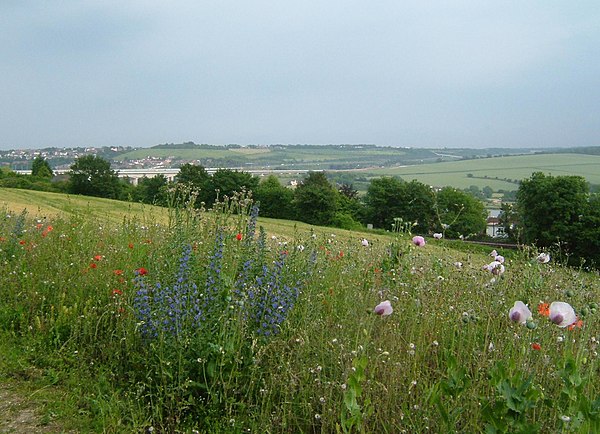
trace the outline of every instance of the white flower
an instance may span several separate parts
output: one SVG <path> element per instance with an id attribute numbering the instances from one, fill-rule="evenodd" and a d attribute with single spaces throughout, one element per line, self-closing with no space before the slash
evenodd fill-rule
<path id="1" fill-rule="evenodd" d="M 549 309 L 550 311 L 549 317 L 550 321 L 562 328 L 569 326 L 577 321 L 577 317 L 574 310 L 570 304 L 563 302 L 552 302 Z"/>
<path id="2" fill-rule="evenodd" d="M 527 321 L 532 318 L 532 314 L 529 308 L 521 301 L 516 301 L 512 307 L 509 312 L 509 317 L 511 321 L 514 321 L 519 323 L 525 325 Z"/>
<path id="3" fill-rule="evenodd" d="M 454 265 L 457 269 L 461 269 L 463 264 L 461 263 L 463 262 L 455 262 Z"/>
<path id="4" fill-rule="evenodd" d="M 433 235 L 434 239 L 438 240 L 442 238 L 443 236 L 443 234 L 441 233 L 434 233 Z"/>
<path id="5" fill-rule="evenodd" d="M 501 264 L 503 263 L 496 261 L 494 261 L 482 267 L 484 271 L 485 270 L 488 271 L 497 276 L 498 276 L 504 273 L 505 269 L 504 265 Z"/>
<path id="6" fill-rule="evenodd" d="M 550 260 L 550 255 L 546 253 L 540 253 L 536 258 L 538 262 L 544 264 L 549 262 Z"/>
<path id="7" fill-rule="evenodd" d="M 369 243 L 367 239 L 363 239 L 361 242 L 362 246 L 367 247 L 369 246 Z"/>

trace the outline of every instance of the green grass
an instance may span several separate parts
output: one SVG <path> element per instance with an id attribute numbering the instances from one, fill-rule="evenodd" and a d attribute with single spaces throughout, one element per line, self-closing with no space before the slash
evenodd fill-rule
<path id="1" fill-rule="evenodd" d="M 460 188 L 467 188 L 472 185 L 481 187 L 489 186 L 495 191 L 500 189 L 509 190 L 518 190 L 517 184 L 504 181 L 504 179 L 519 180 L 530 177 L 533 172 L 543 172 L 554 176 L 569 175 L 584 176 L 589 183 L 600 185 L 600 156 L 576 154 L 541 154 L 539 155 L 530 155 L 488 158 L 437 163 L 412 166 L 369 170 L 369 174 L 373 176 L 393 175 L 399 176 L 408 181 L 414 179 L 433 186 L 444 186 L 448 185 Z M 471 179 L 467 174 L 472 174 Z"/>
<path id="2" fill-rule="evenodd" d="M 506 271 L 496 278 L 480 267 L 491 261 L 487 248 L 442 240 L 429 240 L 422 249 L 413 245 L 409 234 L 369 235 L 265 219 L 258 222 L 273 231 L 263 239 L 249 229 L 246 213 L 230 214 L 244 201 L 227 204 L 215 212 L 197 214 L 191 210 L 173 210 L 176 225 L 140 224 L 138 218 L 108 220 L 104 212 L 60 213 L 39 225 L 35 219 L 23 219 L 10 212 L 0 217 L 0 350 L 0 383 L 21 384 L 20 391 L 44 389 L 45 397 L 62 396 L 52 411 L 52 422 L 84 432 L 143 432 L 151 426 L 161 432 L 372 432 L 482 432 L 493 427 L 498 432 L 596 432 L 600 425 L 596 399 L 600 396 L 598 345 L 600 282 L 598 274 L 560 266 L 560 252 L 553 252 L 550 264 L 537 264 L 535 250 L 504 251 Z M 141 288 L 155 288 L 160 281 L 163 293 L 176 297 L 175 288 L 199 288 L 198 301 L 217 293 L 199 324 L 181 316 L 177 338 L 167 332 L 144 336 L 138 297 Z M 255 318 L 242 313 L 266 282 L 244 278 L 248 262 L 261 265 L 248 272 L 263 273 L 263 268 L 282 271 L 266 280 L 302 288 L 292 308 L 276 307 L 288 313 L 277 333 L 268 337 L 257 333 Z M 538 303 L 561 300 L 572 304 L 584 321 L 582 329 L 561 329 L 536 312 Z M 534 314 L 530 327 L 509 321 L 508 312 L 517 299 L 529 304 Z M 374 315 L 373 307 L 388 299 L 395 310 L 390 316 Z M 163 312 L 156 300 L 152 311 L 162 321 L 178 309 L 176 302 Z M 148 275 L 134 274 L 142 266 Z M 369 247 L 359 242 L 366 235 Z"/>
<path id="3" fill-rule="evenodd" d="M 136 203 L 119 201 L 101 198 L 28 190 L 0 188 L 0 208 L 5 208 L 15 213 L 20 213 L 25 210 L 30 216 L 38 218 L 71 217 L 76 216 L 100 218 L 112 222 L 122 222 L 124 218 L 153 221 L 165 223 L 168 219 L 167 209 Z"/>

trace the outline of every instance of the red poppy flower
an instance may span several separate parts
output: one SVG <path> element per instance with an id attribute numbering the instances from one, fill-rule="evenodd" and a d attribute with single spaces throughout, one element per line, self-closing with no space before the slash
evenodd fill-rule
<path id="1" fill-rule="evenodd" d="M 95 255 L 93 259 L 96 261 L 100 261 L 102 259 L 102 255 Z"/>
<path id="2" fill-rule="evenodd" d="M 90 266 L 90 268 L 95 269 L 97 268 L 97 264 L 95 263 L 91 263 Z"/>
<path id="3" fill-rule="evenodd" d="M 123 270 L 117 269 L 113 271 L 114 274 L 118 276 L 119 276 L 123 274 Z"/>
<path id="4" fill-rule="evenodd" d="M 540 351 L 541 349 L 541 345 L 538 343 L 532 343 L 531 345 L 532 349 L 536 351 Z"/>
<path id="5" fill-rule="evenodd" d="M 48 235 L 48 231 L 44 230 L 41 235 L 44 237 L 46 237 Z"/>
<path id="6" fill-rule="evenodd" d="M 538 306 L 538 313 L 544 316 L 549 317 L 550 313 L 550 307 L 548 303 L 540 303 Z"/>
<path id="7" fill-rule="evenodd" d="M 113 289 L 112 294 L 113 295 L 121 295 L 124 293 L 121 290 L 117 289 Z"/>
<path id="8" fill-rule="evenodd" d="M 26 243 L 26 241 L 24 240 L 20 240 L 19 243 L 21 245 L 25 245 Z"/>
<path id="9" fill-rule="evenodd" d="M 53 227 L 49 225 L 46 229 L 47 232 L 51 232 L 53 229 Z"/>
<path id="10" fill-rule="evenodd" d="M 134 247 L 133 243 L 129 243 L 128 246 L 129 249 L 133 249 Z"/>
<path id="11" fill-rule="evenodd" d="M 577 320 L 577 321 L 567 327 L 569 331 L 570 330 L 573 330 L 577 328 L 581 329 L 583 325 L 583 321 L 580 319 Z"/>
<path id="12" fill-rule="evenodd" d="M 36 226 L 37 229 L 41 229 L 43 226 L 44 225 L 40 223 L 39 222 Z"/>
<path id="13" fill-rule="evenodd" d="M 142 275 L 142 276 L 148 274 L 148 270 L 143 267 L 141 267 L 134 271 L 137 273 L 135 274 Z"/>
<path id="14" fill-rule="evenodd" d="M 241 235 L 243 234 L 239 233 L 236 235 L 236 239 L 239 241 L 241 241 L 243 236 Z"/>

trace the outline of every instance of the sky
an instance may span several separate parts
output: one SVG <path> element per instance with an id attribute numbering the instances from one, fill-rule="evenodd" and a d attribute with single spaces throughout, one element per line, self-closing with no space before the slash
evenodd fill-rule
<path id="1" fill-rule="evenodd" d="M 88 146 L 151 146 L 162 143 L 255 144 L 366 144 L 419 147 L 567 147 L 600 145 L 600 3 L 596 0 L 417 1 L 387 0 L 294 0 L 233 0 L 0 0 L 0 149 Z"/>

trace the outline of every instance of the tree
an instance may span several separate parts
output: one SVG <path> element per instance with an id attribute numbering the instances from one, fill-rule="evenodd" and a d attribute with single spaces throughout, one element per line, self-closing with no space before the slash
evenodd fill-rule
<path id="1" fill-rule="evenodd" d="M 117 175 L 110 167 L 110 163 L 102 158 L 94 155 L 86 155 L 78 158 L 74 164 L 70 167 L 68 192 L 75 194 L 118 199 L 121 191 L 121 184 Z"/>
<path id="2" fill-rule="evenodd" d="M 138 184 L 134 192 L 134 199 L 141 202 L 149 204 L 161 205 L 163 206 L 167 205 L 167 195 L 166 190 L 168 183 L 167 179 L 164 175 L 160 174 L 150 178 L 144 177 L 138 180 Z"/>
<path id="3" fill-rule="evenodd" d="M 338 190 L 341 195 L 344 196 L 349 199 L 358 199 L 358 192 L 355 188 L 354 190 L 353 184 L 343 183 L 339 185 Z"/>
<path id="4" fill-rule="evenodd" d="M 266 179 L 262 180 L 254 192 L 253 198 L 260 203 L 260 216 L 282 219 L 294 219 L 294 209 L 293 205 L 294 193 L 291 189 L 284 187 L 279 181 L 275 175 L 269 175 Z"/>
<path id="5" fill-rule="evenodd" d="M 46 178 L 53 178 L 53 172 L 49 164 L 45 158 L 39 153 L 32 162 L 31 175 L 35 177 Z"/>
<path id="6" fill-rule="evenodd" d="M 183 165 L 175 178 L 176 183 L 179 183 L 188 185 L 195 190 L 198 194 L 195 205 L 199 208 L 204 204 L 207 206 L 211 206 L 214 200 L 215 195 L 211 177 L 203 166 L 190 164 L 189 163 Z"/>
<path id="7" fill-rule="evenodd" d="M 365 198 L 367 221 L 375 227 L 389 229 L 393 223 L 395 217 L 401 217 L 398 201 L 398 193 L 402 187 L 402 181 L 392 177 L 383 177 L 371 180 Z"/>
<path id="8" fill-rule="evenodd" d="M 226 196 L 231 198 L 236 192 L 247 191 L 254 191 L 258 186 L 260 179 L 247 172 L 228 169 L 218 169 L 212 176 L 212 182 L 214 194 L 213 203 L 216 198 L 216 193 L 217 189 L 220 197 Z"/>
<path id="9" fill-rule="evenodd" d="M 435 206 L 438 218 L 436 231 L 440 231 L 451 238 L 457 238 L 462 235 L 466 236 L 474 234 L 480 234 L 485 231 L 487 223 L 486 224 L 487 213 L 482 202 L 468 193 L 458 190 L 452 187 L 445 187 L 436 193 L 436 201 Z"/>
<path id="10" fill-rule="evenodd" d="M 571 262 L 578 265 L 577 262 L 581 262 L 585 261 L 589 266 L 600 269 L 600 194 L 591 194 L 585 211 L 573 225 L 572 232 L 577 236 L 577 241 L 570 246 Z"/>
<path id="11" fill-rule="evenodd" d="M 298 219 L 311 224 L 324 226 L 332 224 L 336 212 L 337 204 L 337 197 L 338 193 L 329 182 L 324 172 L 309 172 L 309 174 L 295 190 L 294 199 Z"/>
<path id="12" fill-rule="evenodd" d="M 587 183 L 583 177 L 575 176 L 548 176 L 540 172 L 536 172 L 528 179 L 522 180 L 517 193 L 517 210 L 524 242 L 546 248 L 559 242 L 568 250 L 572 250 L 580 237 L 575 233 L 574 228 L 579 221 L 581 215 L 585 215 L 588 208 L 588 196 L 589 188 Z"/>
<path id="13" fill-rule="evenodd" d="M 391 228 L 395 218 L 401 218 L 406 222 L 417 223 L 414 230 L 424 233 L 429 231 L 434 219 L 434 194 L 429 186 L 414 180 L 408 183 L 391 177 L 374 178 L 370 184 L 365 199 L 367 220 L 375 226 L 382 228 Z"/>
<path id="14" fill-rule="evenodd" d="M 483 186 L 482 192 L 485 198 L 489 199 L 492 198 L 493 194 L 493 189 L 489 186 L 485 186 L 484 188 Z"/>

